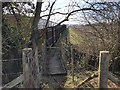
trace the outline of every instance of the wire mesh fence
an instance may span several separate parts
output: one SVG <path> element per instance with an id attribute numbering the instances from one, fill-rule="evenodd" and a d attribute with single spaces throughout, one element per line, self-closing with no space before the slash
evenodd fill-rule
<path id="1" fill-rule="evenodd" d="M 65 38 L 61 38 L 61 46 L 62 56 L 64 57 L 63 60 L 65 64 L 64 64 L 66 68 L 67 72 L 67 76 L 68 76 L 72 78 L 71 84 L 72 82 L 74 88 L 78 83 L 82 82 L 82 80 L 83 80 L 87 77 L 91 76 L 92 74 L 98 70 L 97 63 L 98 65 L 98 57 L 94 55 L 89 55 L 83 52 L 79 51 L 79 49 L 70 43 L 69 40 L 65 40 Z M 85 87 L 93 87 L 89 82 L 88 85 L 84 86 Z"/>
<path id="2" fill-rule="evenodd" d="M 16 58 L 14 59 L 3 59 L 2 62 L 3 63 L 2 68 L 2 84 L 4 85 L 8 83 L 23 73 L 22 68 L 22 58 Z"/>

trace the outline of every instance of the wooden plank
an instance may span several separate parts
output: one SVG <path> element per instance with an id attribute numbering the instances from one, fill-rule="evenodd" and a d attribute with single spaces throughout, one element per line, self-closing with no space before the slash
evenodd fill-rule
<path id="1" fill-rule="evenodd" d="M 76 84 L 76 88 L 78 88 L 86 83 L 92 79 L 96 78 L 97 76 L 98 78 L 98 72 L 96 72 L 89 77 L 84 80 L 77 85 Z M 114 76 L 111 72 L 108 72 L 108 79 L 110 80 L 117 85 L 120 86 L 120 80 Z"/>
<path id="2" fill-rule="evenodd" d="M 49 57 L 49 65 L 48 63 L 49 73 L 51 75 L 59 75 L 66 74 L 65 70 L 64 70 L 61 62 L 59 56 L 60 58 L 59 54 L 60 53 L 55 51 L 57 50 L 54 50 L 50 53 L 51 57 L 50 59 Z"/>
<path id="3" fill-rule="evenodd" d="M 8 83 L 2 87 L 2 89 L 7 88 L 12 88 L 23 81 L 23 74 L 20 75 L 20 76 Z"/>

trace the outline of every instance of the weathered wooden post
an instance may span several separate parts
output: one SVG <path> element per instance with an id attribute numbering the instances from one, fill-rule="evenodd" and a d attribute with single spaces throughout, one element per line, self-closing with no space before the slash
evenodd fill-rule
<path id="1" fill-rule="evenodd" d="M 2 2 L 0 2 L 0 14 L 1 12 L 0 17 L 0 90 L 2 86 L 2 53 L 3 55 L 2 50 Z"/>
<path id="2" fill-rule="evenodd" d="M 38 88 L 38 80 L 37 82 L 38 78 L 38 70 L 37 65 L 35 61 L 35 58 L 33 58 L 32 49 L 33 48 L 26 48 L 24 49 L 23 50 L 22 58 L 23 66 L 23 87 L 26 88 Z"/>
<path id="3" fill-rule="evenodd" d="M 47 68 L 48 70 L 47 66 L 47 62 L 48 64 L 47 59 L 47 58 L 46 54 L 47 56 L 46 52 L 47 54 L 46 42 L 45 41 L 47 40 L 44 40 L 43 44 L 42 42 L 42 63 L 43 61 L 42 70 L 42 75 L 45 75 L 43 76 L 48 75 L 48 74 L 47 70 L 48 72 Z"/>
<path id="4" fill-rule="evenodd" d="M 0 31 L 0 90 L 2 86 L 2 40 L 1 29 Z M 0 3 L 1 3 L 1 2 L 0 1 Z"/>
<path id="5" fill-rule="evenodd" d="M 99 88 L 107 88 L 108 82 L 108 70 L 109 62 L 110 58 L 109 51 L 100 51 L 99 60 L 99 65 L 98 76 L 99 74 L 98 80 L 98 84 Z"/>
<path id="6" fill-rule="evenodd" d="M 71 57 L 72 69 L 72 77 L 73 87 L 74 89 L 74 63 L 73 52 L 73 48 L 71 44 Z"/>
<path id="7" fill-rule="evenodd" d="M 60 43 L 61 55 L 62 60 L 65 60 L 65 52 L 63 43 L 63 39 L 60 33 Z"/>

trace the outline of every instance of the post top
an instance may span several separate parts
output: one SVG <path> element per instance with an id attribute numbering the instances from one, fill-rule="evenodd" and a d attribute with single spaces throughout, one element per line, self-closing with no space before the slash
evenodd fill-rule
<path id="1" fill-rule="evenodd" d="M 100 53 L 109 53 L 109 51 L 100 51 Z"/>
<path id="2" fill-rule="evenodd" d="M 24 51 L 28 50 L 32 50 L 32 48 L 25 48 L 23 49 Z"/>

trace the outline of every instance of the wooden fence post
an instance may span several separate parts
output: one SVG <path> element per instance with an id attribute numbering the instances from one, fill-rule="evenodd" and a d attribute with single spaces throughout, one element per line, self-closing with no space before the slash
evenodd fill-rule
<path id="1" fill-rule="evenodd" d="M 98 84 L 99 88 L 107 88 L 108 82 L 108 72 L 109 60 L 110 58 L 109 51 L 100 51 L 99 60 L 99 64 L 98 77 Z"/>
<path id="2" fill-rule="evenodd" d="M 0 2 L 0 14 L 1 12 L 0 17 L 0 90 L 1 90 L 2 84 L 2 53 L 3 55 L 2 50 L 2 2 Z"/>
<path id="3" fill-rule="evenodd" d="M 47 60 L 47 56 L 46 55 L 47 52 L 46 48 L 47 50 L 46 46 L 46 42 L 44 41 L 42 44 L 42 63 L 43 61 L 42 70 L 42 74 L 44 75 L 48 75 L 48 74 L 47 70 L 48 72 L 47 67 L 47 62 L 48 64 Z"/>
<path id="4" fill-rule="evenodd" d="M 38 88 L 38 80 L 37 82 L 38 78 L 38 72 L 37 65 L 35 61 L 35 58 L 33 58 L 32 49 L 33 48 L 26 48 L 24 49 L 23 50 L 22 56 L 23 68 L 23 87 L 26 88 Z"/>
<path id="5" fill-rule="evenodd" d="M 60 43 L 61 55 L 62 60 L 65 60 L 65 51 L 64 48 L 65 50 L 64 46 L 66 46 L 62 44 L 64 43 L 62 39 L 63 39 L 60 33 Z"/>
<path id="6" fill-rule="evenodd" d="M 71 44 L 71 57 L 72 69 L 72 77 L 73 87 L 74 89 L 74 59 L 73 52 L 73 48 Z"/>

